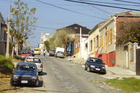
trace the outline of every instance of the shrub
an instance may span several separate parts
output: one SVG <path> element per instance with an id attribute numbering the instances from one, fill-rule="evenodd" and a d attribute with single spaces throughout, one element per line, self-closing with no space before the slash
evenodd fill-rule
<path id="1" fill-rule="evenodd" d="M 6 58 L 2 55 L 0 55 L 0 72 L 7 75 L 12 74 L 13 69 L 14 65 L 12 62 L 12 59 L 10 58 Z"/>

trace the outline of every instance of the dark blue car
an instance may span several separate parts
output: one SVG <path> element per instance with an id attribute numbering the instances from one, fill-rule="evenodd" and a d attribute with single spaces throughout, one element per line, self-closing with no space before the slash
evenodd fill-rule
<path id="1" fill-rule="evenodd" d="M 106 73 L 105 65 L 101 59 L 93 57 L 89 57 L 85 63 L 85 70 L 89 71 L 87 72 L 93 71 L 101 73 L 105 73 L 104 74 Z"/>
<path id="2" fill-rule="evenodd" d="M 11 86 L 17 85 L 20 84 L 29 84 L 34 86 L 38 86 L 39 85 L 39 81 L 38 77 L 37 70 L 35 63 L 30 62 L 32 63 L 22 62 L 20 63 L 18 63 L 15 69 L 11 79 L 10 82 Z"/>

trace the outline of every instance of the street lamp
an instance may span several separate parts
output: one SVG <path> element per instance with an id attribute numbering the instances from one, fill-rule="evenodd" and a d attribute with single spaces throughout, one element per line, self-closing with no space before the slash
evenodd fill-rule
<path id="1" fill-rule="evenodd" d="M 9 32 L 10 28 L 10 9 L 11 5 L 10 7 L 11 1 L 12 0 L 9 0 L 9 7 L 8 20 L 8 28 L 7 35 L 7 39 L 6 52 L 6 57 L 9 57 L 9 34 L 10 30 Z"/>

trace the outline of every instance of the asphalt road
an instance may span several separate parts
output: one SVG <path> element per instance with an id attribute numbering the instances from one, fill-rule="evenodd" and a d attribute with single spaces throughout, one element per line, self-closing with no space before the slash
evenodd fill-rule
<path id="1" fill-rule="evenodd" d="M 41 58 L 43 62 L 43 76 L 42 74 L 43 79 L 43 83 L 47 92 L 47 93 L 51 92 L 50 93 L 54 92 L 59 93 L 98 93 L 100 92 L 84 79 L 72 71 L 68 66 L 69 65 L 73 65 L 71 64 L 64 64 L 61 62 L 63 59 L 51 57 L 41 56 L 38 57 L 42 57 Z"/>
<path id="2" fill-rule="evenodd" d="M 120 89 L 115 89 L 117 88 L 112 87 L 105 83 L 106 79 L 102 77 L 105 76 L 94 72 L 89 72 L 85 71 L 83 67 L 80 65 L 76 64 L 64 59 L 60 58 L 51 57 L 39 55 L 36 56 L 40 57 L 43 62 L 43 74 L 38 76 L 40 81 L 39 87 L 22 86 L 18 86 L 15 88 L 19 89 L 23 89 L 21 90 L 23 91 L 19 90 L 14 93 L 126 93 Z M 15 64 L 16 66 L 16 63 Z"/>

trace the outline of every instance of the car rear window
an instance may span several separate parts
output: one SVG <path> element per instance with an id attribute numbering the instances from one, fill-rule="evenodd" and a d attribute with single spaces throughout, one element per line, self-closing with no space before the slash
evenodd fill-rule
<path id="1" fill-rule="evenodd" d="M 22 54 L 29 54 L 31 52 L 22 52 Z"/>
<path id="2" fill-rule="evenodd" d="M 41 63 L 41 60 L 38 58 L 27 58 L 26 61 L 28 62 Z"/>

